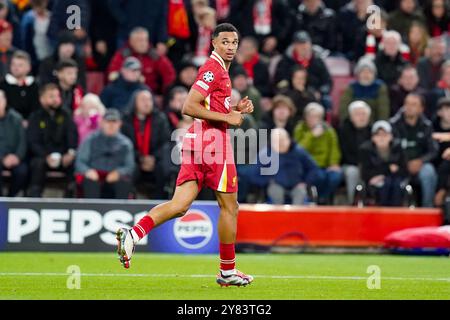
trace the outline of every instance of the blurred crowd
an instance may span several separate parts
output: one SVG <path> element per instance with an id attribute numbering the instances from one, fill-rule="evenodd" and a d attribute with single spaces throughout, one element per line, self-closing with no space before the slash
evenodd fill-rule
<path id="1" fill-rule="evenodd" d="M 172 160 L 178 142 L 171 135 L 190 126 L 193 120 L 181 114 L 182 106 L 202 64 L 210 57 L 213 30 L 218 23 L 231 22 L 239 29 L 241 38 L 236 60 L 229 71 L 233 86 L 233 102 L 247 95 L 255 104 L 255 113 L 245 117 L 243 129 L 268 129 L 269 139 L 259 145 L 259 153 L 279 155 L 280 168 L 274 176 L 262 176 L 259 171 L 265 164 L 246 159 L 246 164 L 238 164 L 240 202 L 258 202 L 303 204 L 313 199 L 320 204 L 332 204 L 340 191 L 348 204 L 353 204 L 362 191 L 370 203 L 388 206 L 403 206 L 410 187 L 419 205 L 424 207 L 443 206 L 449 187 L 450 143 L 446 133 L 450 133 L 450 66 L 448 39 L 450 28 L 450 5 L 448 0 L 181 0 L 0 0 L 0 190 L 6 189 L 8 196 L 41 197 L 52 172 L 59 172 L 65 178 L 65 197 L 108 198 L 131 198 L 141 191 L 151 198 L 164 199 L 171 196 L 178 168 Z M 338 74 L 335 63 L 349 68 L 344 88 L 337 90 Z M 206 190 L 200 197 L 208 200 L 212 195 Z"/>

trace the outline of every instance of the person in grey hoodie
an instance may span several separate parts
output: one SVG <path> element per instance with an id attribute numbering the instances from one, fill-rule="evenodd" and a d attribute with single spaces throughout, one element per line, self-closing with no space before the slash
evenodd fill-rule
<path id="1" fill-rule="evenodd" d="M 11 172 L 11 184 L 8 193 L 8 197 L 15 197 L 20 191 L 25 189 L 27 178 L 27 166 L 24 160 L 26 153 L 26 137 L 25 130 L 22 124 L 23 120 L 22 116 L 19 113 L 12 109 L 7 109 L 7 99 L 4 91 L 0 90 L 0 194 L 2 194 L 3 186 L 2 172 L 6 170 Z"/>
<path id="2" fill-rule="evenodd" d="M 122 124 L 120 112 L 112 108 L 106 112 L 101 124 L 101 129 L 95 132 L 86 139 L 80 146 L 76 163 L 76 174 L 80 183 L 82 179 L 83 194 L 84 198 L 97 198 L 128 199 L 132 186 L 132 177 L 135 167 L 133 143 L 126 137 L 119 132 Z"/>

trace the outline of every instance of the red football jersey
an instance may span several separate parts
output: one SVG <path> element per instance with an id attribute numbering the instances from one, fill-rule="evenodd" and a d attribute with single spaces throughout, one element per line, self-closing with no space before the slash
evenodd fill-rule
<path id="1" fill-rule="evenodd" d="M 192 88 L 201 93 L 204 97 L 203 106 L 209 110 L 221 113 L 227 114 L 231 112 L 231 99 L 232 89 L 230 77 L 224 61 L 216 52 L 213 52 L 210 57 L 200 69 L 198 76 Z M 215 143 L 214 148 L 215 152 L 220 153 L 232 153 L 230 139 L 227 133 L 228 124 L 223 122 L 215 122 L 203 120 L 197 120 L 189 129 L 184 138 L 183 149 L 188 150 L 199 151 L 203 150 L 212 143 Z"/>

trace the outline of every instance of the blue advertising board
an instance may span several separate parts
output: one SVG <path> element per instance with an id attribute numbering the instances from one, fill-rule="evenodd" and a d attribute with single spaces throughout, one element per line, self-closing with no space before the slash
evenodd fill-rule
<path id="1" fill-rule="evenodd" d="M 36 251 L 45 252 L 49 251 L 58 252 L 110 252 L 115 250 L 117 242 L 115 238 L 115 231 L 121 227 L 130 227 L 140 220 L 149 210 L 161 202 L 152 201 L 120 201 L 86 200 L 14 199 L 0 198 L 0 251 Z M 143 252 L 177 253 L 188 254 L 211 254 L 218 253 L 218 243 L 217 226 L 219 214 L 219 209 L 216 202 L 196 202 L 184 217 L 172 220 L 153 230 L 148 238 L 144 238 L 138 245 L 137 250 Z"/>

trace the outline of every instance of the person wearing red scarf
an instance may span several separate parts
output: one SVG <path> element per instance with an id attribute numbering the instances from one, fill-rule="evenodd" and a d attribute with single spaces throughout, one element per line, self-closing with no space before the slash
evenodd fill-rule
<path id="1" fill-rule="evenodd" d="M 244 37 L 241 41 L 237 56 L 237 62 L 242 65 L 242 66 L 252 83 L 261 94 L 264 98 L 265 97 L 271 96 L 271 90 L 270 83 L 266 80 L 269 79 L 268 64 L 264 61 L 263 61 L 258 52 L 259 45 L 257 40 L 253 37 L 247 36 L 249 37 Z"/>
<path id="2" fill-rule="evenodd" d="M 140 90 L 133 95 L 131 106 L 131 113 L 124 117 L 124 124 L 122 128 L 122 132 L 133 141 L 136 158 L 135 157 L 136 165 L 135 180 L 139 186 L 143 182 L 151 182 L 155 185 L 151 196 L 161 199 L 164 195 L 164 186 L 166 179 L 165 172 L 162 166 L 165 158 L 167 149 L 166 146 L 170 140 L 170 134 L 169 123 L 166 116 L 155 107 L 153 95 L 149 90 Z"/>

